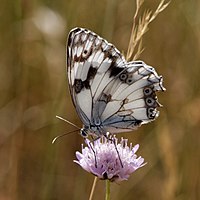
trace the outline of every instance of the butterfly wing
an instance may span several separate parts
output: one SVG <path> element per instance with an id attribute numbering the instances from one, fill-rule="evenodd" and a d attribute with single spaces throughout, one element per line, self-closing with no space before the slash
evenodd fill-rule
<path id="1" fill-rule="evenodd" d="M 104 89 L 98 101 L 94 107 L 95 112 L 98 113 L 96 117 L 102 122 L 105 131 L 113 132 L 114 133 L 134 130 L 142 124 L 148 123 L 158 117 L 159 113 L 156 108 L 160 106 L 157 100 L 156 91 L 164 91 L 165 89 L 162 85 L 162 77 L 158 75 L 154 69 L 141 61 L 137 61 L 128 63 L 126 69 L 122 72 L 117 75 Z"/>
<path id="2" fill-rule="evenodd" d="M 96 119 L 96 114 L 94 111 L 94 105 L 97 105 L 97 102 L 103 91 L 106 87 L 118 74 L 124 70 L 127 64 L 124 58 L 120 53 L 114 46 L 103 39 L 94 33 L 85 29 L 79 28 L 74 28 L 70 33 L 68 37 L 67 50 L 67 68 L 70 91 L 74 104 L 78 114 L 85 126 L 93 124 Z M 101 109 L 101 107 L 98 108 Z"/>
<path id="3" fill-rule="evenodd" d="M 107 131 L 114 133 L 133 130 L 140 126 L 153 120 L 159 115 L 157 109 L 160 105 L 157 100 L 156 91 L 161 91 L 165 90 L 162 84 L 162 77 L 157 74 L 153 68 L 140 61 L 136 61 L 127 63 L 119 51 L 111 44 L 94 33 L 85 29 L 79 28 L 75 28 L 69 34 L 67 46 L 67 65 L 68 77 L 71 95 L 77 112 L 85 127 L 98 127 L 97 131 L 104 133 Z"/>

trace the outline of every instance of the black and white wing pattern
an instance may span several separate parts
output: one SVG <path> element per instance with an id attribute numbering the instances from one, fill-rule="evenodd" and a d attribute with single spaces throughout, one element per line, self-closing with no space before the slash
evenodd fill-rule
<path id="1" fill-rule="evenodd" d="M 68 37 L 67 50 L 67 71 L 71 96 L 77 112 L 84 125 L 83 131 L 99 136 L 104 135 L 108 132 L 114 133 L 134 130 L 142 124 L 147 123 L 155 119 L 159 114 L 156 108 L 160 106 L 157 100 L 156 91 L 163 91 L 165 90 L 162 84 L 162 77 L 157 74 L 153 67 L 147 65 L 141 61 L 126 62 L 124 56 L 111 44 L 96 34 L 88 30 L 80 28 L 74 28 L 70 33 Z"/>

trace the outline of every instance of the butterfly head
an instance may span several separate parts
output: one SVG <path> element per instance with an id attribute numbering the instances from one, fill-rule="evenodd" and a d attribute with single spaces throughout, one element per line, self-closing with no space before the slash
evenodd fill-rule
<path id="1" fill-rule="evenodd" d="M 88 131 L 89 130 L 85 128 L 81 128 L 80 133 L 80 134 L 83 138 L 87 138 L 89 134 Z"/>
<path id="2" fill-rule="evenodd" d="M 94 137 L 92 136 L 97 137 L 98 137 L 102 135 L 102 131 L 101 133 L 100 130 L 99 131 L 97 126 L 93 126 L 87 127 L 89 126 L 83 126 L 83 128 L 81 128 L 80 133 L 80 135 L 84 138 L 88 138 L 86 137 L 90 136 Z"/>

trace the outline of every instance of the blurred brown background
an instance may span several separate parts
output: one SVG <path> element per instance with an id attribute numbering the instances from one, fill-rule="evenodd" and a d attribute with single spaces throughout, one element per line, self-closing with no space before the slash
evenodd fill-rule
<path id="1" fill-rule="evenodd" d="M 37 200 L 88 199 L 93 180 L 93 175 L 87 173 L 74 163 L 75 151 L 80 150 L 83 140 L 78 133 L 69 134 L 52 146 L 51 141 L 57 135 L 74 130 L 73 127 L 55 118 L 56 114 L 62 116 L 74 123 L 81 126 L 70 98 L 65 69 L 65 45 L 68 32 L 76 26 L 85 27 L 94 31 L 114 44 L 121 52 L 126 52 L 131 30 L 135 6 L 135 0 L 105 0 L 99 1 L 93 0 L 62 0 L 58 1 L 48 0 L 36 0 L 32 1 L 24 0 L 8 1 L 2 0 L 0 8 L 0 127 L 0 200 Z M 144 37 L 145 52 L 139 58 L 155 67 L 159 74 L 163 74 L 166 92 L 158 94 L 159 100 L 164 106 L 160 111 L 160 117 L 154 122 L 143 126 L 136 132 L 117 135 L 128 138 L 133 144 L 140 143 L 138 154 L 143 156 L 148 163 L 145 167 L 133 174 L 129 180 L 118 185 L 112 183 L 111 194 L 113 200 L 131 199 L 150 200 L 195 200 L 200 199 L 200 139 L 199 135 L 200 125 L 200 58 L 200 1 L 174 0 L 165 11 L 160 14 L 156 20 L 150 25 L 150 29 Z M 98 181 L 94 199 L 99 200 L 104 199 L 104 181 Z M 159 2 L 158 0 L 146 0 L 143 8 L 155 9 Z"/>

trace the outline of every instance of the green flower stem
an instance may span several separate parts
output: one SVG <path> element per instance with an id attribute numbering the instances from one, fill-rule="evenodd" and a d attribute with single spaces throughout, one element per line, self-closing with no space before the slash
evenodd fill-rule
<path id="1" fill-rule="evenodd" d="M 105 200 L 110 200 L 110 182 L 107 178 L 106 183 L 106 196 Z"/>

